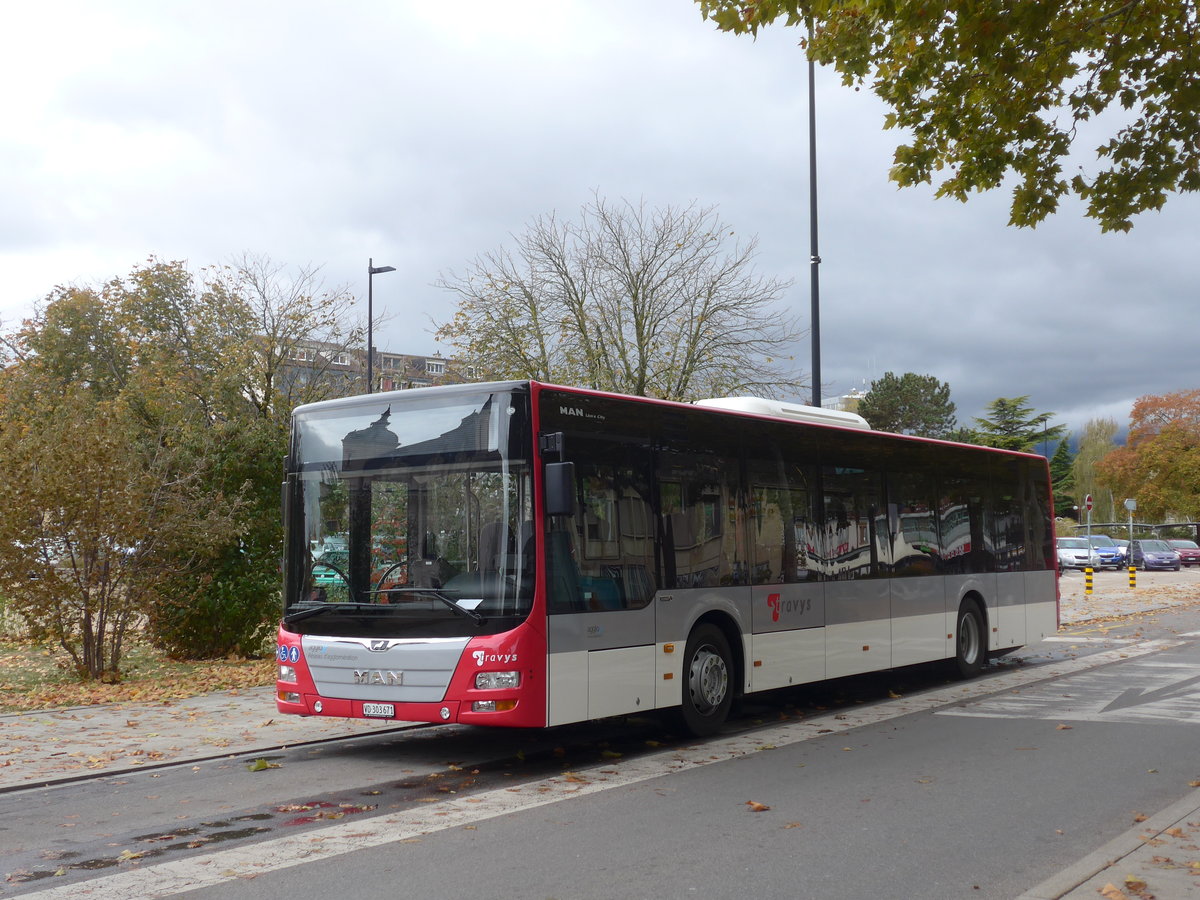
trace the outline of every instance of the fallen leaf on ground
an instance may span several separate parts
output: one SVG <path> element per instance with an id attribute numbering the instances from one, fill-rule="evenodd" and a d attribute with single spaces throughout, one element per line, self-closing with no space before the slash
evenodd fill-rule
<path id="1" fill-rule="evenodd" d="M 755 812 L 761 812 L 769 810 L 771 806 L 751 800 L 745 803 Z"/>

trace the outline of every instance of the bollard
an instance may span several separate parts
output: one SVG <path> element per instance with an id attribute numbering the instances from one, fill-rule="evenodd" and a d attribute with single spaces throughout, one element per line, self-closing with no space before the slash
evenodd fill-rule
<path id="1" fill-rule="evenodd" d="M 1093 592 L 1093 575 L 1094 571 L 1092 567 L 1089 566 L 1084 569 L 1085 575 L 1085 595 L 1091 595 Z"/>
<path id="2" fill-rule="evenodd" d="M 1131 565 L 1128 569 L 1129 587 L 1132 589 L 1136 588 L 1136 567 Z"/>

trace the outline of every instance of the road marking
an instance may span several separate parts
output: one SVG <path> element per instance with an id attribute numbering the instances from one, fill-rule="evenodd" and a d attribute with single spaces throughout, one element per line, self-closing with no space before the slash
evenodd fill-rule
<path id="1" fill-rule="evenodd" d="M 1183 637 L 1200 637 L 1200 631 L 1194 631 L 1192 632 L 1184 633 L 1179 636 Z"/>
<path id="2" fill-rule="evenodd" d="M 1042 639 L 1046 642 L 1068 643 L 1072 644 L 1079 643 L 1098 643 L 1122 645 L 1132 644 L 1135 641 L 1131 639 L 1122 639 L 1099 637 L 1088 637 L 1055 636 Z"/>
<path id="3" fill-rule="evenodd" d="M 963 707 L 938 711 L 939 715 L 972 717 L 1071 720 L 1079 721 L 1200 725 L 1200 664 L 1165 660 L 1139 659 L 1117 670 L 1098 669 L 1078 673 L 1055 682 L 1053 689 L 1043 686 L 1023 691 L 1019 694 L 995 695 Z"/>
<path id="4" fill-rule="evenodd" d="M 1120 649 L 1009 671 L 1004 674 L 804 720 L 644 756 L 627 762 L 608 761 L 591 769 L 485 793 L 399 813 L 327 826 L 319 831 L 276 838 L 22 895 L 26 900 L 127 900 L 131 897 L 169 896 L 381 846 L 412 840 L 444 831 L 744 756 L 772 747 L 776 748 L 978 698 L 1169 649 L 1181 642 L 1155 640 Z"/>

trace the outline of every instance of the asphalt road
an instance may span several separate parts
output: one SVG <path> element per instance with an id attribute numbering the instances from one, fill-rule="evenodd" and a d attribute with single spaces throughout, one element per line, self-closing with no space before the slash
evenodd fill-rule
<path id="1" fill-rule="evenodd" d="M 142 897 L 187 894 L 203 898 L 332 896 L 455 898 L 894 897 L 1017 898 L 1110 842 L 1138 832 L 1139 821 L 1191 795 L 1200 776 L 1200 607 L 1119 618 L 1120 604 L 1139 605 L 1117 573 L 1103 573 L 1089 598 L 1098 614 L 1042 644 L 990 665 L 983 677 L 970 682 L 948 681 L 933 667 L 844 680 L 758 699 L 717 739 L 684 741 L 651 719 L 610 721 L 533 733 L 438 727 L 368 734 L 256 756 L 232 757 L 108 775 L 0 794 L 0 897 Z M 1150 576 L 1161 589 L 1194 591 L 1194 573 Z M 1064 604 L 1074 603 L 1075 584 L 1066 578 Z"/>

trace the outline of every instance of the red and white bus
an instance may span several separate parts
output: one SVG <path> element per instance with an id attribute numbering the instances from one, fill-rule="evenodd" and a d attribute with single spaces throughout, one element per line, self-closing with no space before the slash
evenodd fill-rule
<path id="1" fill-rule="evenodd" d="M 1057 584 L 1048 467 L 1043 457 L 874 432 L 859 417 L 747 398 L 684 404 L 520 381 L 380 393 L 307 405 L 295 410 L 285 493 L 286 536 L 285 609 L 278 636 L 278 708 L 282 713 L 533 727 L 677 708 L 686 727 L 699 735 L 717 730 L 740 695 L 853 674 L 946 659 L 971 676 L 993 655 L 1039 640 L 1057 630 Z"/>

